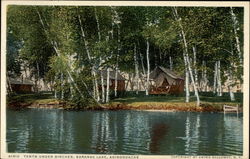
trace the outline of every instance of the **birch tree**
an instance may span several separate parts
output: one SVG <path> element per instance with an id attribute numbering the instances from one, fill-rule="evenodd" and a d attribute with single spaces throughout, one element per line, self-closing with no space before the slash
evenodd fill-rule
<path id="1" fill-rule="evenodd" d="M 92 58 L 90 54 L 90 50 L 89 49 L 87 39 L 86 41 L 85 31 L 84 31 L 82 22 L 81 17 L 82 16 L 78 15 L 78 19 L 80 26 L 81 30 L 81 34 L 83 39 L 86 51 L 88 59 L 90 64 L 92 64 L 91 73 L 94 79 L 93 80 L 93 96 L 98 102 L 100 99 L 99 91 L 98 87 L 98 83 L 97 80 L 95 67 L 92 63 Z"/>
<path id="2" fill-rule="evenodd" d="M 192 69 L 190 63 L 188 51 L 188 47 L 185 34 L 181 21 L 181 19 L 178 14 L 177 9 L 174 7 L 173 9 L 175 17 L 176 17 L 176 21 L 178 22 L 181 32 L 181 36 L 183 41 L 184 47 L 184 62 L 186 59 L 187 66 L 187 70 L 188 68 L 189 73 L 192 83 L 192 84 L 194 88 L 195 93 L 197 100 L 197 106 L 201 105 L 200 104 L 200 100 L 197 87 L 196 87 L 193 74 Z"/>
<path id="3" fill-rule="evenodd" d="M 148 38 L 146 42 L 147 44 L 146 54 L 147 56 L 146 55 L 147 63 L 147 73 L 146 88 L 146 95 L 149 95 L 149 80 L 150 70 L 150 66 L 149 51 L 149 42 Z"/>
<path id="4" fill-rule="evenodd" d="M 138 64 L 137 55 L 136 44 L 134 44 L 134 60 L 135 70 L 135 74 L 136 88 L 136 94 L 138 94 L 139 86 L 139 73 Z"/>
<path id="5" fill-rule="evenodd" d="M 235 43 L 237 50 L 238 55 L 241 68 L 243 65 L 243 61 L 242 54 L 243 56 L 241 49 L 239 37 L 238 32 L 240 30 L 239 25 L 239 23 L 236 16 L 234 12 L 234 10 L 231 6 L 230 8 L 230 12 L 232 17 L 233 27 L 234 34 L 236 43 Z"/>
<path id="6" fill-rule="evenodd" d="M 120 37 L 121 39 L 120 35 L 121 37 L 120 32 L 120 25 L 121 21 L 119 16 L 118 13 L 115 8 L 112 8 L 112 10 L 114 14 L 113 21 L 114 19 L 114 24 L 118 25 L 117 26 L 117 41 L 118 45 L 116 58 L 115 73 L 115 86 L 114 90 L 115 94 L 115 97 L 117 97 L 117 93 L 118 79 L 117 81 L 118 75 L 119 59 L 121 47 L 121 44 Z"/>

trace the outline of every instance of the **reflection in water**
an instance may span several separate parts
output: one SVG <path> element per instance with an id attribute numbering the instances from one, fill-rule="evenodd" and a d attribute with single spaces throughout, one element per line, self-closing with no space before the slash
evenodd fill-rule
<path id="1" fill-rule="evenodd" d="M 159 152 L 159 147 L 160 143 L 166 134 L 168 130 L 168 126 L 164 123 L 158 123 L 154 125 L 153 124 L 152 133 L 151 140 L 152 140 L 150 144 L 150 151 L 151 153 L 155 153 Z M 167 144 L 166 142 L 165 144 Z"/>
<path id="2" fill-rule="evenodd" d="M 136 113 L 126 113 L 123 126 L 124 127 L 124 131 L 122 139 L 123 144 L 122 147 L 122 152 L 126 154 L 129 152 L 133 154 L 143 154 L 147 153 L 148 149 L 148 145 L 150 138 L 150 133 L 149 120 L 148 116 L 143 115 L 143 113 L 137 112 L 139 113 L 134 112 Z"/>
<path id="3" fill-rule="evenodd" d="M 242 155 L 243 141 L 243 130 L 242 113 L 237 118 L 236 114 L 208 113 L 165 112 L 126 111 L 95 111 L 73 112 L 75 111 L 32 109 L 34 110 L 17 111 L 7 110 L 7 136 L 8 152 L 29 153 L 87 153 L 116 154 L 146 154 L 175 155 Z"/>
<path id="4" fill-rule="evenodd" d="M 188 155 L 195 155 L 196 151 L 199 147 L 199 133 L 200 121 L 200 117 L 199 113 L 191 123 L 190 119 L 191 120 L 190 114 L 188 114 L 186 120 L 186 124 L 185 135 L 186 135 L 184 139 L 186 140 L 185 145 L 185 154 Z"/>

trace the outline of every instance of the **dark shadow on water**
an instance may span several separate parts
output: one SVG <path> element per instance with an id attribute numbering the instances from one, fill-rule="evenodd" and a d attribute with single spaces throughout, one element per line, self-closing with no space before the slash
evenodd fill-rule
<path id="1" fill-rule="evenodd" d="M 149 148 L 151 153 L 155 153 L 159 152 L 160 148 L 159 150 L 160 143 L 164 137 L 165 137 L 169 130 L 169 126 L 167 124 L 163 123 L 157 123 L 153 125 L 151 135 L 151 141 L 150 146 Z"/>

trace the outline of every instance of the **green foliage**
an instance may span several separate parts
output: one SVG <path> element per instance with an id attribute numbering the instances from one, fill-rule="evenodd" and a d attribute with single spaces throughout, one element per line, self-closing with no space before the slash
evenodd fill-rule
<path id="1" fill-rule="evenodd" d="M 100 7 L 78 6 L 10 6 L 8 8 L 7 27 L 8 32 L 7 41 L 7 67 L 9 75 L 16 76 L 20 75 L 21 63 L 25 68 L 30 68 L 32 74 L 37 80 L 42 78 L 51 83 L 53 88 L 60 93 L 65 92 L 65 100 L 72 100 L 72 102 L 83 106 L 94 103 L 93 99 L 90 94 L 93 92 L 93 77 L 91 73 L 93 67 L 97 69 L 110 67 L 114 69 L 118 61 L 120 71 L 129 72 L 134 72 L 134 49 L 136 45 L 136 55 L 139 60 L 139 70 L 142 71 L 141 61 L 146 65 L 146 40 L 148 39 L 150 43 L 150 67 L 160 66 L 169 67 L 169 56 L 173 59 L 174 71 L 184 76 L 183 45 L 180 36 L 180 28 L 173 14 L 173 7 L 142 7 L 138 6 L 128 7 Z M 233 31 L 233 24 L 229 7 L 177 7 L 178 12 L 185 32 L 188 44 L 188 51 L 192 59 L 192 48 L 194 45 L 197 49 L 197 62 L 196 66 L 200 78 L 202 69 L 206 68 L 209 80 L 212 86 L 214 65 L 215 61 L 221 60 L 221 69 L 223 82 L 227 79 L 227 74 L 225 74 L 231 64 L 235 67 L 232 70 L 235 79 L 241 79 L 243 72 L 243 68 L 239 66 L 239 59 L 236 47 L 235 35 Z M 241 44 L 241 50 L 243 47 L 243 8 L 233 8 L 239 22 L 237 31 Z M 201 64 L 204 59 L 206 62 L 206 67 Z M 91 59 L 88 58 L 87 51 L 90 52 Z M 81 34 L 84 29 L 85 37 Z M 82 22 L 82 26 L 79 21 L 79 17 Z M 99 30 L 97 23 L 98 16 Z M 83 96 L 79 95 L 81 91 Z M 61 80 L 61 73 L 63 77 Z"/>

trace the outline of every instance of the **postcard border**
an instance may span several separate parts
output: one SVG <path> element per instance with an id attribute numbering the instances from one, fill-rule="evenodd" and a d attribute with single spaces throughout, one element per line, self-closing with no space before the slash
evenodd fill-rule
<path id="1" fill-rule="evenodd" d="M 15 1 L 5 0 L 1 2 L 2 4 L 1 17 L 2 21 L 1 26 L 2 33 L 1 34 L 1 146 L 1 158 L 8 158 L 12 155 L 18 155 L 22 158 L 31 155 L 52 155 L 50 154 L 43 154 L 21 153 L 7 153 L 6 134 L 6 75 L 6 37 L 6 9 L 7 5 L 69 5 L 106 6 L 112 6 L 110 5 L 119 6 L 157 6 L 161 5 L 166 6 L 185 6 L 189 7 L 192 6 L 215 7 L 231 7 L 229 6 L 238 7 L 244 7 L 244 68 L 243 101 L 243 108 L 244 112 L 243 119 L 243 154 L 242 158 L 249 158 L 249 140 L 248 136 L 249 132 L 249 68 L 249 18 L 249 2 L 240 2 L 236 1 L 228 2 L 215 1 L 209 2 L 191 1 L 21 1 Z M 175 158 L 184 157 L 176 155 L 172 156 L 166 155 L 162 156 L 142 155 L 136 155 L 133 157 L 144 158 Z M 74 156 L 78 156 L 75 154 L 52 154 L 55 156 L 67 156 L 71 155 Z M 191 158 L 199 158 L 196 156 L 184 156 Z M 210 158 L 210 156 L 199 156 L 202 158 Z M 132 155 L 113 155 L 116 156 L 134 156 Z M 90 154 L 82 154 L 81 156 L 85 155 L 88 156 L 93 156 Z M 220 156 L 220 158 L 227 157 L 231 158 L 231 156 Z M 112 155 L 110 155 L 103 155 L 108 157 Z M 96 156 L 104 156 L 102 155 L 93 155 Z"/>

